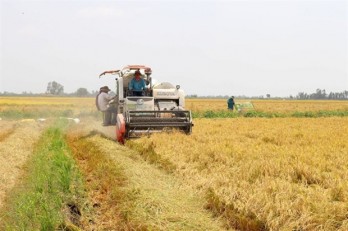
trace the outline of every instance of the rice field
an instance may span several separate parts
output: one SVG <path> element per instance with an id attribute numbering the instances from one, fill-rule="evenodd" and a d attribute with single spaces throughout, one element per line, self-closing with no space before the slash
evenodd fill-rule
<path id="1" fill-rule="evenodd" d="M 177 132 L 157 134 L 127 141 L 124 147 L 110 140 L 114 135 L 113 127 L 101 127 L 101 115 L 96 111 L 93 98 L 25 97 L 1 97 L 0 102 L 0 159 L 3 166 L 8 160 L 12 164 L 2 170 L 2 181 L 12 183 L 0 188 L 0 203 L 8 203 L 7 196 L 26 170 L 25 162 L 32 157 L 30 153 L 43 130 L 58 119 L 69 117 L 77 117 L 82 121 L 78 124 L 68 122 L 68 129 L 64 131 L 68 136 L 74 150 L 86 150 L 77 155 L 76 166 L 86 178 L 87 199 L 94 202 L 84 202 L 90 205 L 87 214 L 96 218 L 82 218 L 81 229 L 110 229 L 117 224 L 124 230 L 210 230 L 348 230 L 348 116 L 335 116 L 329 113 L 319 118 L 297 118 L 291 115 L 295 112 L 343 111 L 348 113 L 348 101 L 251 100 L 257 112 L 284 113 L 289 116 L 282 118 L 248 118 L 238 115 L 233 118 L 195 118 L 192 135 L 185 135 Z M 195 113 L 210 111 L 227 111 L 225 99 L 188 99 L 185 107 Z M 110 180 L 97 187 L 94 182 L 94 170 L 98 173 L 98 179 L 108 172 L 100 170 L 105 168 L 106 164 L 115 165 L 122 176 L 122 186 L 110 183 Z M 107 207 L 97 201 L 107 197 L 106 191 L 113 192 L 114 187 L 121 187 L 117 189 L 117 209 L 109 201 Z M 96 156 L 104 155 L 103 163 L 86 165 L 89 151 Z M 33 135 L 20 142 L 16 139 L 25 135 L 31 128 Z M 46 118 L 45 122 L 38 122 L 38 118 Z M 13 175 L 13 165 L 18 171 Z M 95 220 L 93 224 L 88 223 L 89 219 Z M 247 101 L 236 99 L 236 103 Z M 113 218 L 113 214 L 117 214 L 118 218 Z M 115 197 L 110 194 L 110 200 Z M 26 153 L 21 157 L 20 152 Z"/>
<path id="2" fill-rule="evenodd" d="M 98 112 L 95 107 L 95 101 L 93 98 L 63 97 L 0 97 L 0 118 L 16 119 L 35 118 L 59 117 L 86 116 L 98 116 Z"/>
<path id="3" fill-rule="evenodd" d="M 226 216 L 232 228 L 247 230 L 348 230 L 348 224 L 348 182 L 348 118 L 299 119 L 295 118 L 268 119 L 260 118 L 238 119 L 203 119 L 195 120 L 195 130 L 191 136 L 176 134 L 173 139 L 172 134 L 156 134 L 150 137 L 129 141 L 127 145 L 141 150 L 149 148 L 163 159 L 175 166 L 174 174 L 196 189 L 204 191 L 208 197 L 207 207 L 219 215 Z"/>
<path id="4" fill-rule="evenodd" d="M 249 102 L 253 104 L 256 111 L 263 112 L 291 113 L 296 112 L 314 112 L 319 111 L 342 110 L 348 111 L 348 101 L 340 101 L 318 100 L 268 100 L 253 100 L 235 99 L 236 104 L 240 103 Z M 209 110 L 216 111 L 223 110 L 227 111 L 227 99 L 186 99 L 186 108 L 194 112 L 205 111 Z"/>
<path id="5" fill-rule="evenodd" d="M 84 112 L 94 112 L 95 106 L 95 98 L 67 97 L 0 97 L 0 112 L 12 109 L 17 109 L 25 111 L 40 110 L 71 110 L 73 113 L 78 114 Z M 253 104 L 256 111 L 267 112 L 293 112 L 322 111 L 343 110 L 348 111 L 348 101 L 328 100 L 255 100 L 235 99 L 236 104 L 240 103 L 249 102 Z M 210 110 L 215 111 L 227 111 L 227 99 L 186 99 L 186 103 L 185 107 L 193 112 L 208 111 Z"/>

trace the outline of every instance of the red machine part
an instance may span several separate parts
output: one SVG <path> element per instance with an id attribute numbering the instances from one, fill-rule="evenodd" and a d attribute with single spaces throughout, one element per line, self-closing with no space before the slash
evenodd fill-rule
<path id="1" fill-rule="evenodd" d="M 116 138 L 119 143 L 124 144 L 125 138 L 125 130 L 126 132 L 125 124 L 125 120 L 123 114 L 117 114 L 116 132 Z"/>

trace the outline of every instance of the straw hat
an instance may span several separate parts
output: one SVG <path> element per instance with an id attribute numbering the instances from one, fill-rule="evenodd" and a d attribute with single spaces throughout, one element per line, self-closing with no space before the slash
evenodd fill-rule
<path id="1" fill-rule="evenodd" d="M 108 91 L 106 92 L 111 91 L 108 87 L 109 86 L 104 86 L 100 88 L 100 91 Z"/>

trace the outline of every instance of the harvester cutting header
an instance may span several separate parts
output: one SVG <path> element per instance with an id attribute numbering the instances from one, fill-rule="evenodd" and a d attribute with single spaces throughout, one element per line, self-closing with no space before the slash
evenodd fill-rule
<path id="1" fill-rule="evenodd" d="M 117 75 L 116 80 L 115 98 L 113 102 L 116 108 L 116 137 L 119 143 L 124 143 L 126 138 L 137 137 L 141 135 L 156 132 L 166 131 L 172 128 L 180 130 L 190 135 L 193 126 L 191 112 L 184 109 L 185 105 L 185 98 L 184 91 L 180 89 L 179 85 L 175 86 L 167 82 L 153 85 L 151 76 L 152 72 L 150 67 L 139 65 L 129 65 L 120 70 L 104 71 L 100 76 L 107 74 Z"/>

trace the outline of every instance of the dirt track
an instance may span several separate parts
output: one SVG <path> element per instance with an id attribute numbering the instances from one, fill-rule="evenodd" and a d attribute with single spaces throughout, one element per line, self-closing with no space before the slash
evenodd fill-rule
<path id="1" fill-rule="evenodd" d="M 20 177 L 23 170 L 23 167 L 26 162 L 28 158 L 32 153 L 33 148 L 40 135 L 43 130 L 44 125 L 40 124 L 33 120 L 23 120 L 21 121 L 12 122 L 6 121 L 0 121 L 0 167 L 0 207 L 2 207 L 3 201 L 7 192 L 15 186 L 16 180 Z"/>

